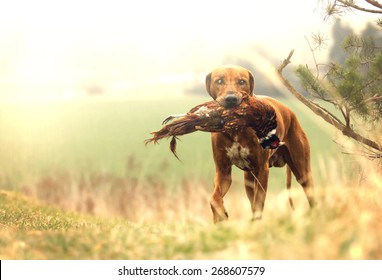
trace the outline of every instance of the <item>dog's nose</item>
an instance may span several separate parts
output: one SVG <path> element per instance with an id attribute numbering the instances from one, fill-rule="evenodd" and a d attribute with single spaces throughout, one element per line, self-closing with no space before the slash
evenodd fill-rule
<path id="1" fill-rule="evenodd" d="M 226 107 L 232 107 L 238 105 L 237 102 L 238 104 L 238 99 L 236 95 L 232 94 L 228 94 L 225 98 L 224 100 L 225 100 Z"/>

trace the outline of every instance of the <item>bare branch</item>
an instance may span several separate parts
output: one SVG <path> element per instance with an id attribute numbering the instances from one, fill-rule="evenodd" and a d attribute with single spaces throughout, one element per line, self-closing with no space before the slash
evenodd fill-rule
<path id="1" fill-rule="evenodd" d="M 341 123 L 341 120 L 336 117 L 336 116 L 326 109 L 320 105 L 312 101 L 310 101 L 313 105 L 317 107 L 321 110 L 325 112 L 327 114 L 332 118 L 338 122 L 339 123 Z M 333 103 L 331 103 L 336 105 L 338 106 L 337 104 Z"/>
<path id="2" fill-rule="evenodd" d="M 316 114 L 332 125 L 334 125 L 337 129 L 341 129 L 345 126 L 344 125 L 340 120 L 336 118 L 332 118 L 329 114 L 327 114 L 321 110 L 321 108 L 316 106 L 316 104 L 311 102 L 298 92 L 289 82 L 282 74 L 283 69 L 289 64 L 292 62 L 290 60 L 293 54 L 294 50 L 292 50 L 289 54 L 288 56 L 277 69 L 277 74 L 284 86 L 300 101 L 309 108 Z"/>
<path id="3" fill-rule="evenodd" d="M 316 79 L 320 78 L 319 77 L 319 68 L 315 54 L 315 49 L 313 49 L 307 37 L 305 36 L 304 35 L 306 42 L 307 40 L 307 43 L 312 54 L 313 58 L 316 68 Z"/>
<path id="4" fill-rule="evenodd" d="M 365 0 L 366 2 L 378 8 L 382 9 L 382 3 L 381 5 L 378 1 L 370 0 Z"/>
<path id="5" fill-rule="evenodd" d="M 374 13 L 382 14 L 382 11 L 380 10 L 368 9 L 357 5 L 352 2 L 344 0 L 336 0 L 345 6 L 346 7 L 350 7 L 352 8 L 363 12 Z M 366 0 L 366 1 L 374 6 L 379 8 L 382 9 L 381 4 L 376 1 Z M 370 3 L 373 2 L 374 4 Z"/>
<path id="6" fill-rule="evenodd" d="M 287 58 L 283 60 L 282 64 L 277 68 L 277 72 L 281 73 L 286 66 L 292 62 L 290 60 L 293 55 L 294 51 L 295 50 L 291 50 Z"/>

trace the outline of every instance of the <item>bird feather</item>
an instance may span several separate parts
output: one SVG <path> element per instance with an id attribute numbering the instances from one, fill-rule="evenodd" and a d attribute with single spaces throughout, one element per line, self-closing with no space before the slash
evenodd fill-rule
<path id="1" fill-rule="evenodd" d="M 282 144 L 275 133 L 277 122 L 276 114 L 273 108 L 255 96 L 245 96 L 239 106 L 227 109 L 215 101 L 205 102 L 194 107 L 185 114 L 168 116 L 163 122 L 164 126 L 159 130 L 151 133 L 153 137 L 145 141 L 147 144 L 152 142 L 157 143 L 162 139 L 171 137 L 170 145 L 170 149 L 177 159 L 179 158 L 176 152 L 176 142 L 179 136 L 199 131 L 210 132 L 220 132 L 232 135 L 242 130 L 249 128 L 253 129 L 259 139 L 260 144 L 265 148 L 275 149 Z"/>

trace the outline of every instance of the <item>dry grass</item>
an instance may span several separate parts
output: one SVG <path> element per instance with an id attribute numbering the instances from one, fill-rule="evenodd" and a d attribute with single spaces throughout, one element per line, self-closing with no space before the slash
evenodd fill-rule
<path id="1" fill-rule="evenodd" d="M 380 182 L 370 178 L 365 186 L 358 188 L 338 186 L 334 188 L 327 188 L 317 193 L 319 203 L 312 212 L 307 209 L 305 200 L 301 193 L 295 190 L 294 197 L 297 203 L 297 211 L 292 211 L 288 208 L 285 191 L 279 194 L 271 194 L 268 198 L 263 220 L 258 222 L 251 222 L 244 193 L 233 193 L 227 199 L 227 206 L 232 214 L 229 222 L 212 226 L 208 205 L 203 202 L 201 191 L 193 193 L 197 206 L 187 206 L 186 193 L 173 196 L 169 194 L 155 198 L 154 194 L 149 198 L 143 195 L 137 195 L 144 204 L 135 209 L 134 203 L 129 208 L 141 222 L 132 222 L 126 219 L 107 219 L 67 213 L 52 207 L 46 207 L 35 201 L 10 194 L 0 193 L 3 210 L 0 214 L 1 233 L 0 244 L 1 258 L 44 259 L 207 259 L 382 259 L 382 241 L 380 237 L 382 233 L 382 206 L 381 202 L 382 192 Z M 144 213 L 138 212 L 145 207 Z M 176 205 L 170 206 L 174 201 Z"/>
<path id="2" fill-rule="evenodd" d="M 179 188 L 175 190 L 158 181 L 149 178 L 143 182 L 132 178 L 118 177 L 106 174 L 92 174 L 79 177 L 69 173 L 56 173 L 38 179 L 33 183 L 24 185 L 22 189 L 23 193 L 36 198 L 49 204 L 52 204 L 68 210 L 105 217 L 122 217 L 134 222 L 151 221 L 163 221 L 175 219 L 185 221 L 190 219 L 195 216 L 202 216 L 206 209 L 201 209 L 203 204 L 207 205 L 209 197 L 206 188 L 199 183 L 184 180 Z"/>
<path id="3" fill-rule="evenodd" d="M 54 170 L 49 173 L 29 180 L 21 185 L 21 191 L 28 196 L 34 197 L 49 204 L 55 205 L 68 210 L 72 210 L 83 213 L 108 217 L 113 216 L 125 218 L 133 222 L 150 221 L 166 221 L 174 219 L 181 221 L 188 221 L 199 217 L 210 220 L 209 198 L 213 188 L 212 184 L 213 178 L 207 182 L 200 178 L 190 176 L 186 179 L 182 179 L 179 184 L 169 186 L 160 178 L 148 175 L 142 178 L 127 175 L 119 176 L 110 173 L 90 172 L 81 174 L 65 171 Z M 352 162 L 342 162 L 334 158 L 320 159 L 318 165 L 314 166 L 315 178 L 318 183 L 315 188 L 319 203 L 327 200 L 332 196 L 339 197 L 346 196 L 354 192 L 367 196 L 371 189 L 380 189 L 381 167 L 376 163 L 360 158 L 349 156 L 344 159 Z M 231 189 L 226 198 L 226 204 L 232 218 L 249 217 L 249 204 L 245 194 L 242 179 L 242 172 L 237 170 L 233 175 L 233 183 Z M 266 202 L 266 208 L 276 209 L 281 207 L 280 212 L 290 212 L 283 180 L 280 180 L 280 187 L 270 183 L 268 196 Z M 298 208 L 307 209 L 306 200 L 300 186 L 294 181 L 292 191 Z M 136 158 L 130 156 L 126 168 L 131 170 L 136 168 Z M 285 177 L 284 170 L 278 170 L 277 176 Z M 166 170 L 165 161 L 161 169 Z M 273 176 L 272 170 L 270 176 Z"/>
<path id="4" fill-rule="evenodd" d="M 35 230 L 20 237 L 18 241 L 30 244 L 37 234 L 41 247 L 26 258 L 119 258 L 216 259 L 382 259 L 382 177 L 379 167 L 369 162 L 363 162 L 353 178 L 327 170 L 328 185 L 316 186 L 317 207 L 310 212 L 302 190 L 295 184 L 293 192 L 296 208 L 295 212 L 289 208 L 286 191 L 270 192 L 267 198 L 263 221 L 251 223 L 249 205 L 242 187 L 231 190 L 226 197 L 226 206 L 230 215 L 230 221 L 216 226 L 212 225 L 208 199 L 212 186 L 185 180 L 180 188 L 173 190 L 156 181 L 144 183 L 122 178 L 96 174 L 79 178 L 66 173 L 59 173 L 37 180 L 34 185 L 24 186 L 24 191 L 50 204 L 104 218 L 119 217 L 119 222 L 105 222 L 100 226 L 84 217 L 86 226 L 75 230 L 87 240 L 77 237 L 77 233 L 52 233 L 49 229 Z M 46 235 L 55 242 L 64 242 L 66 247 L 76 246 L 77 241 L 87 248 L 88 252 L 59 251 L 54 255 L 43 252 L 48 244 L 40 238 Z M 101 235 L 109 245 L 104 254 L 91 255 L 96 249 L 90 244 Z M 12 240 L 13 233 L 3 231 L 4 239 Z"/>

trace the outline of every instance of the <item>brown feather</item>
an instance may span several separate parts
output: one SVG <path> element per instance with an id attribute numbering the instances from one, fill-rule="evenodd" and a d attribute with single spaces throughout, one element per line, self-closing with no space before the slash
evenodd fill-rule
<path id="1" fill-rule="evenodd" d="M 177 137 L 175 136 L 173 136 L 171 141 L 170 142 L 170 149 L 171 151 L 178 160 L 181 161 L 177 154 L 176 149 L 177 142 L 175 141 L 177 141 Z"/>
<path id="2" fill-rule="evenodd" d="M 269 135 L 277 126 L 276 114 L 273 108 L 256 97 L 245 96 L 240 105 L 229 109 L 221 106 L 218 102 L 214 101 L 206 102 L 198 105 L 193 108 L 185 115 L 177 119 L 173 116 L 166 118 L 164 123 L 170 122 L 157 131 L 150 133 L 154 136 L 144 142 L 147 144 L 152 142 L 156 143 L 163 138 L 173 137 L 170 143 L 170 151 L 179 159 L 176 153 L 176 144 L 177 136 L 179 136 L 197 131 L 214 132 L 219 132 L 226 133 L 231 135 L 249 127 L 253 129 L 260 140 L 263 147 L 272 148 L 278 147 L 277 144 L 262 144 L 263 139 L 267 140 L 274 136 L 278 140 L 277 136 L 273 135 Z"/>

